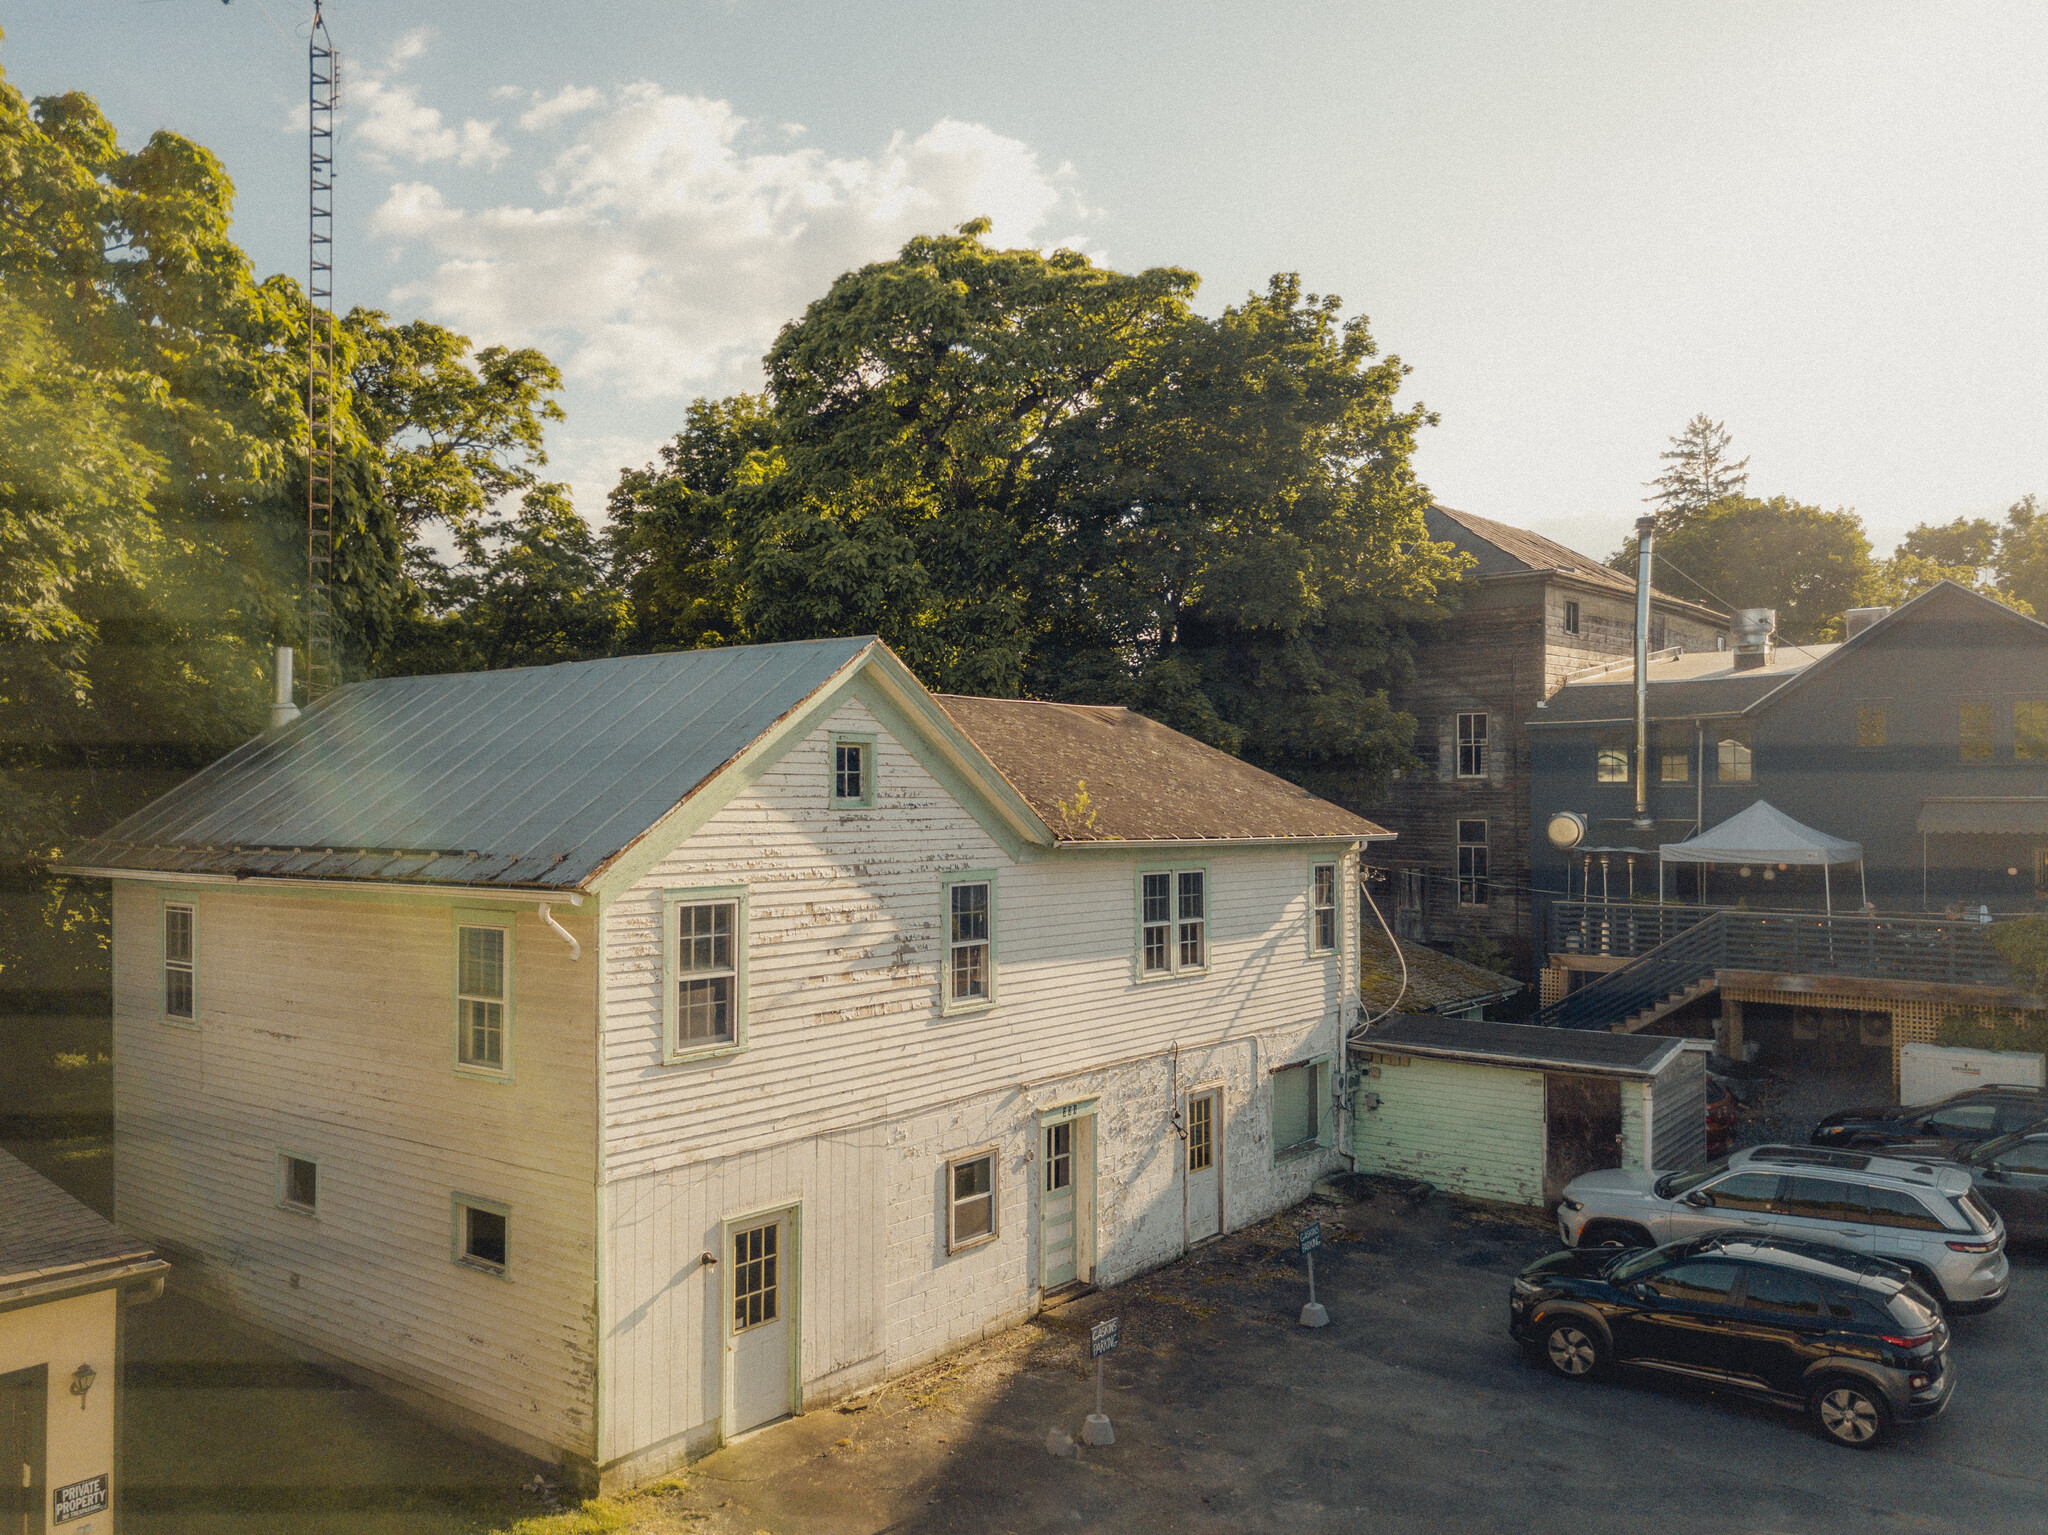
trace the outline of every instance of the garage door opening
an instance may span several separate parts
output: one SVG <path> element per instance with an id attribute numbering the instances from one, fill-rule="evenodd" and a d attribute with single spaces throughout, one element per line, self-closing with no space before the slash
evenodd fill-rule
<path id="1" fill-rule="evenodd" d="M 1594 1170 L 1619 1168 L 1622 1164 L 1622 1125 L 1620 1084 L 1615 1078 L 1545 1073 L 1545 1198 L 1553 1203 L 1574 1178 Z"/>

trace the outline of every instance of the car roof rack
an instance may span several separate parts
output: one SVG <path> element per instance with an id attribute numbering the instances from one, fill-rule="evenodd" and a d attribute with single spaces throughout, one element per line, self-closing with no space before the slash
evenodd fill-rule
<path id="1" fill-rule="evenodd" d="M 1776 1162 L 1854 1170 L 1868 1169 L 1873 1158 L 1863 1154 L 1806 1147 L 1768 1145 L 1752 1148 L 1747 1161 Z"/>

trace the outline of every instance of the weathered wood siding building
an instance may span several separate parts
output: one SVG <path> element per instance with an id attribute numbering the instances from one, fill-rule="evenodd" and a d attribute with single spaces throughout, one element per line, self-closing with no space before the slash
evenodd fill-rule
<path id="1" fill-rule="evenodd" d="M 1390 896 L 1401 936 L 1442 946 L 1465 938 L 1492 941 L 1504 952 L 1504 966 L 1525 980 L 1533 974 L 1528 891 L 1531 884 L 1530 762 L 1525 727 L 1545 700 L 1570 677 L 1633 657 L 1635 581 L 1549 539 L 1440 505 L 1425 514 L 1430 536 L 1473 557 L 1461 610 L 1419 648 L 1412 682 L 1395 692 L 1394 703 L 1419 721 L 1414 750 L 1425 766 L 1399 776 L 1374 815 L 1400 838 L 1377 858 L 1391 870 Z M 1652 649 L 1715 650 L 1727 633 L 1721 614 L 1659 593 L 1652 595 Z"/>
<path id="2" fill-rule="evenodd" d="M 213 1298 L 431 1409 L 612 1485 L 656 1472 L 729 1435 L 872 1383 L 1026 1316 L 1063 1284 L 1116 1282 L 1299 1198 L 1342 1154 L 1335 1073 L 1355 1010 L 1357 846 L 1380 828 L 1126 711 L 930 696 L 878 642 L 854 640 L 653 657 L 508 673 L 357 684 L 239 752 L 78 858 L 116 879 L 117 1198 L 123 1219 L 174 1247 Z"/>

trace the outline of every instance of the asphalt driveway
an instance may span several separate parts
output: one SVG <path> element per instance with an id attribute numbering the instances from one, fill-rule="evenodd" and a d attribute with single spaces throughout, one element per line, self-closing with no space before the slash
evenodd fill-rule
<path id="1" fill-rule="evenodd" d="M 1506 1281 L 1521 1263 L 1554 1245 L 1542 1225 L 1436 1197 L 1417 1207 L 1390 1191 L 1357 1206 L 1309 1209 L 1214 1245 L 1161 1273 L 1077 1303 L 862 1402 L 818 1411 L 735 1444 L 694 1467 L 689 1491 L 635 1505 L 635 1527 L 824 1535 L 956 1531 L 1646 1531 L 1756 1532 L 1995 1531 L 2048 1528 L 2048 1263 L 2018 1254 L 2014 1299 L 1989 1317 L 1956 1319 L 1954 1358 L 1962 1377 L 1951 1413 L 1868 1453 L 1825 1444 L 1796 1416 L 1664 1381 L 1564 1382 L 1525 1362 L 1504 1334 Z M 1094 1387 L 1080 1347 L 1088 1322 L 1119 1315 L 1124 1347 L 1112 1358 L 1108 1404 L 1118 1443 L 1055 1456 L 1047 1434 L 1079 1433 Z M 1319 1214 L 1330 1239 L 1317 1267 L 1332 1326 L 1309 1332 L 1296 1323 L 1304 1292 L 1292 1253 L 1291 1226 Z"/>

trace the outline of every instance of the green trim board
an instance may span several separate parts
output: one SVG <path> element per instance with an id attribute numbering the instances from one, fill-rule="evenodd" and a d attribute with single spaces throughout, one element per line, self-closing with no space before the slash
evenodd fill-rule
<path id="1" fill-rule="evenodd" d="M 680 1064 L 743 1052 L 748 1046 L 750 891 L 745 884 L 668 887 L 661 892 L 662 1061 L 666 1064 Z M 736 905 L 731 941 L 733 952 L 732 1039 L 685 1046 L 677 1037 L 680 975 L 677 952 L 680 936 L 677 913 L 681 907 L 725 903 Z"/>
<path id="2" fill-rule="evenodd" d="M 999 934 L 1000 916 L 998 871 L 990 867 L 950 872 L 940 880 L 940 951 L 938 965 L 939 1012 L 941 1017 L 988 1011 L 999 1002 Z M 951 994 L 952 945 L 952 892 L 957 887 L 985 883 L 988 891 L 987 914 L 987 993 L 986 997 L 955 1000 Z"/>
<path id="3" fill-rule="evenodd" d="M 450 907 L 451 1019 L 451 1069 L 458 1077 L 509 1084 L 515 1080 L 517 1017 L 516 979 L 517 967 L 516 913 L 500 908 L 455 905 Z M 463 1039 L 461 958 L 461 935 L 464 928 L 501 930 L 504 934 L 502 1021 L 500 1063 L 496 1066 L 465 1061 L 462 1056 Z"/>

